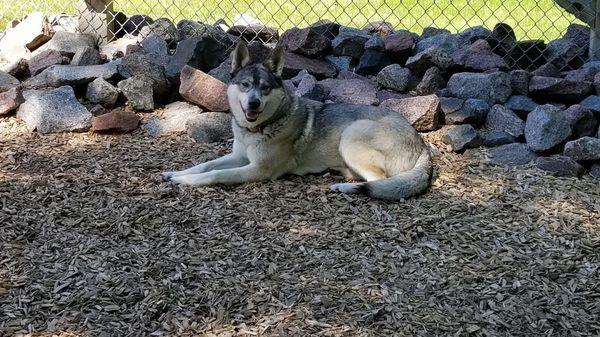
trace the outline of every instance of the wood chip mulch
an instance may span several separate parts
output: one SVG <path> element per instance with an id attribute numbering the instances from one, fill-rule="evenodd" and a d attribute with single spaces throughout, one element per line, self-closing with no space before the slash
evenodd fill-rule
<path id="1" fill-rule="evenodd" d="M 171 188 L 159 180 L 158 172 L 180 168 L 227 153 L 230 142 L 199 146 L 183 135 L 154 139 L 139 130 L 129 135 L 62 134 L 43 136 L 28 132 L 13 117 L 0 120 L 0 336 L 435 336 L 598 336 L 600 332 L 600 186 L 590 178 L 555 178 L 533 168 L 504 168 L 488 164 L 479 149 L 460 155 L 446 151 L 436 132 L 425 136 L 440 149 L 436 178 L 427 194 L 402 202 L 386 202 L 332 193 L 327 186 L 340 179 L 332 174 L 284 179 L 235 187 Z"/>

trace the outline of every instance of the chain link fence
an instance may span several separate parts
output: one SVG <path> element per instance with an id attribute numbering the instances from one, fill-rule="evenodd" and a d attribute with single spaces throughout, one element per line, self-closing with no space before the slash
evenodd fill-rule
<path id="1" fill-rule="evenodd" d="M 565 9 L 552 0 L 503 1 L 499 0 L 328 0 L 321 1 L 301 0 L 80 0 L 29 0 L 2 1 L 0 5 L 0 41 L 7 31 L 30 13 L 38 11 L 46 14 L 53 30 L 94 31 L 110 41 L 128 34 L 136 36 L 144 26 L 164 17 L 180 28 L 187 24 L 194 29 L 215 34 L 215 27 L 250 40 L 258 39 L 266 43 L 275 41 L 284 30 L 294 27 L 304 27 L 326 20 L 343 25 L 375 31 L 385 35 L 390 29 L 404 29 L 425 37 L 445 29 L 451 33 L 472 32 L 479 38 L 486 33 L 493 51 L 509 60 L 512 68 L 534 69 L 545 63 L 548 58 L 567 47 L 572 49 L 563 68 L 576 67 L 588 59 L 589 31 L 587 18 L 594 17 L 594 11 L 581 4 L 571 5 L 570 12 Z M 332 36 L 336 33 L 334 25 L 319 25 L 327 29 L 321 33 Z M 564 37 L 575 43 L 575 47 L 561 43 Z M 201 25 L 190 25 L 194 20 Z"/>

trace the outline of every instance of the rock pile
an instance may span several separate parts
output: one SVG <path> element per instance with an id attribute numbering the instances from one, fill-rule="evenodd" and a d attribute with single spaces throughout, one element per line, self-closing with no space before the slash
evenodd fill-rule
<path id="1" fill-rule="evenodd" d="M 228 53 L 240 38 L 251 42 L 249 48 L 252 60 L 261 61 L 277 43 L 285 49 L 284 82 L 292 94 L 320 101 L 378 105 L 403 114 L 421 133 L 442 128 L 443 139 L 454 152 L 485 145 L 491 161 L 503 165 L 520 165 L 531 163 L 558 176 L 580 176 L 588 169 L 596 177 L 600 161 L 600 143 L 598 127 L 600 116 L 600 62 L 579 62 L 587 57 L 585 48 L 577 48 L 582 42 L 569 31 L 589 33 L 588 27 L 572 25 L 565 36 L 546 44 L 542 41 L 517 41 L 509 25 L 499 24 L 491 31 L 484 27 L 473 27 L 457 34 L 438 29 L 425 29 L 422 35 L 395 29 L 389 23 L 375 22 L 358 29 L 323 21 L 304 28 L 294 28 L 281 33 L 246 15 L 238 16 L 230 27 L 220 20 L 215 26 L 186 19 L 175 24 L 167 19 L 153 19 L 143 15 L 125 16 L 118 39 L 100 46 L 94 37 L 54 28 L 42 14 L 34 13 L 5 33 L 0 43 L 0 115 L 16 113 L 30 128 L 41 133 L 91 130 L 95 132 L 130 132 L 140 125 L 139 113 L 165 107 L 161 118 L 149 120 L 142 129 L 156 137 L 173 132 L 186 132 L 200 143 L 231 137 L 226 92 L 231 62 Z"/>

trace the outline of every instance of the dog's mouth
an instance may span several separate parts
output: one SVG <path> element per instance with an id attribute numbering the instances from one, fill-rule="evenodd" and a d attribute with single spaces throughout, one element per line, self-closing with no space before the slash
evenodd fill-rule
<path id="1" fill-rule="evenodd" d="M 261 112 L 262 111 L 252 110 L 248 110 L 244 109 L 245 117 L 247 121 L 251 122 L 255 122 L 258 118 L 258 117 Z"/>

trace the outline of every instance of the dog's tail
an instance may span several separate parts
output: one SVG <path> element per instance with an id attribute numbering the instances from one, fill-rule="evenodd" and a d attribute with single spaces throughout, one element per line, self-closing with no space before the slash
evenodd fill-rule
<path id="1" fill-rule="evenodd" d="M 371 197 L 388 200 L 398 200 L 407 198 L 424 192 L 429 186 L 433 170 L 433 166 L 430 152 L 428 147 L 425 147 L 416 161 L 415 166 L 411 169 L 385 179 L 371 181 L 362 184 L 361 189 Z"/>

